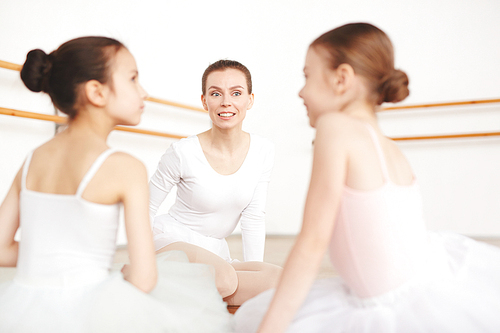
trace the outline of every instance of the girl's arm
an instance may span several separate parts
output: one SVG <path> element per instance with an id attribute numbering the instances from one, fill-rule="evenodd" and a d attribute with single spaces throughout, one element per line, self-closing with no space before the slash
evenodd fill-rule
<path id="1" fill-rule="evenodd" d="M 15 235 L 19 227 L 19 197 L 21 186 L 22 167 L 17 174 L 10 189 L 0 207 L 0 266 L 15 267 L 17 263 L 18 253 L 18 242 L 14 240 Z"/>
<path id="2" fill-rule="evenodd" d="M 318 119 L 311 179 L 305 206 L 302 229 L 284 267 L 284 270 L 275 294 L 268 311 L 259 328 L 258 332 L 262 333 L 269 332 L 275 333 L 284 332 L 289 325 L 298 309 L 306 297 L 311 286 L 315 279 L 324 254 L 330 241 L 345 180 L 347 164 L 347 149 L 346 130 L 341 117 L 333 113 L 328 113 Z"/>
<path id="3" fill-rule="evenodd" d="M 120 176 L 122 187 L 121 201 L 123 202 L 126 233 L 128 242 L 128 249 L 130 264 L 123 272 L 125 279 L 144 292 L 149 292 L 155 287 L 157 279 L 157 273 L 155 255 L 152 233 L 149 222 L 148 205 L 148 200 L 149 196 L 147 174 L 145 166 L 138 160 L 128 155 L 124 154 L 125 158 L 121 160 L 120 164 L 128 166 L 125 168 L 120 168 Z"/>

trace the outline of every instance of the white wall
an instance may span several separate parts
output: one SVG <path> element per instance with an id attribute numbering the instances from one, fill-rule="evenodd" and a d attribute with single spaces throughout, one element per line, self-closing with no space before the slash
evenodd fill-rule
<path id="1" fill-rule="evenodd" d="M 500 19 L 500 2 L 493 0 L 400 1 L 396 0 L 336 1 L 317 0 L 301 1 L 166 1 L 98 0 L 76 1 L 50 0 L 1 1 L 0 8 L 0 60 L 22 64 L 29 49 L 41 48 L 49 52 L 68 39 L 85 35 L 106 35 L 122 40 L 136 57 L 143 85 L 152 96 L 200 106 L 201 74 L 208 64 L 222 58 L 235 59 L 247 65 L 252 72 L 256 102 L 246 120 L 245 129 L 266 136 L 275 142 L 277 150 L 275 167 L 268 200 L 267 231 L 273 234 L 293 234 L 299 230 L 310 171 L 313 131 L 308 125 L 304 107 L 297 94 L 303 84 L 302 69 L 307 46 L 318 35 L 336 26 L 352 21 L 368 21 L 387 31 L 395 46 L 397 66 L 409 74 L 411 94 L 404 104 L 495 98 L 500 96 Z M 500 236 L 500 209 L 498 204 L 500 183 L 500 138 L 400 143 L 413 165 L 423 191 L 426 216 L 430 229 L 449 229 L 471 235 Z M 382 126 L 389 136 L 482 131 L 498 131 L 500 126 L 500 108 L 499 104 L 487 107 L 479 106 L 443 110 L 390 112 L 380 114 Z M 53 136 L 54 124 L 0 115 L 0 199 L 4 197 L 16 172 L 28 151 Z M 210 126 L 207 115 L 148 103 L 140 128 L 194 135 Z M 21 83 L 16 72 L 0 69 L 0 106 L 52 114 L 53 110 L 46 96 L 29 92 Z M 128 133 L 113 132 L 109 141 L 111 145 L 132 153 L 143 161 L 151 175 L 163 151 L 174 141 Z"/>

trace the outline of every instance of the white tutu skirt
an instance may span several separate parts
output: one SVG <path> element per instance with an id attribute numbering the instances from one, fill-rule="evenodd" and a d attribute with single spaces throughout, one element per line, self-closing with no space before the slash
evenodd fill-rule
<path id="1" fill-rule="evenodd" d="M 325 332 L 402 332 L 407 333 L 418 332 L 427 333 L 432 332 L 441 333 L 500 332 L 500 249 L 456 234 L 443 234 L 429 233 L 431 247 L 425 272 L 397 289 L 379 296 L 368 298 L 361 298 L 354 296 L 340 278 L 317 280 L 287 331 L 304 333 Z M 275 290 L 269 290 L 244 303 L 235 314 L 236 332 L 243 333 L 256 331 L 270 303 Z"/>
<path id="2" fill-rule="evenodd" d="M 52 287 L 21 284 L 14 281 L 0 285 L 0 333 L 15 332 L 156 332 L 232 332 L 232 317 L 229 313 L 216 288 L 211 267 L 206 265 L 189 263 L 185 254 L 179 251 L 162 252 L 157 258 L 159 275 L 157 287 L 149 294 L 143 293 L 129 283 L 123 280 L 121 273 L 115 272 L 103 281 L 91 285 L 72 287 Z"/>

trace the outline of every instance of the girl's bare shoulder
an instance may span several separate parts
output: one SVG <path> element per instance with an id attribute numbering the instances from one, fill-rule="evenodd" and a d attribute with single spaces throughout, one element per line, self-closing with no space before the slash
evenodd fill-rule
<path id="1" fill-rule="evenodd" d="M 105 163 L 108 170 L 114 173 L 121 174 L 125 174 L 132 175 L 138 173 L 142 173 L 146 172 L 146 168 L 144 164 L 140 160 L 133 156 L 125 152 L 117 151 L 110 155 L 107 159 Z"/>

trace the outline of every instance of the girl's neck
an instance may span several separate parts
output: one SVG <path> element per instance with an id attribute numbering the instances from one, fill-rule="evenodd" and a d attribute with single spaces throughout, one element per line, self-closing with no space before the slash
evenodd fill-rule
<path id="1" fill-rule="evenodd" d="M 88 109 L 84 110 L 80 110 L 75 118 L 69 122 L 67 129 L 65 130 L 66 134 L 78 137 L 84 137 L 90 140 L 94 140 L 106 142 L 109 135 L 116 125 L 109 121 L 111 120 L 103 115 L 106 113 L 101 110 L 91 110 Z"/>
<path id="2" fill-rule="evenodd" d="M 341 112 L 345 114 L 363 121 L 365 121 L 375 125 L 377 122 L 376 114 L 375 113 L 378 107 L 378 106 L 372 104 L 366 101 L 362 100 L 355 100 L 348 104 Z"/>
<path id="3" fill-rule="evenodd" d="M 341 99 L 341 103 L 340 108 L 341 112 L 347 115 L 369 123 L 376 127 L 377 127 L 377 119 L 375 113 L 379 107 L 379 106 L 372 102 L 370 97 L 371 95 L 368 89 L 368 84 L 362 76 L 355 75 L 352 79 L 352 83 L 350 89 L 343 94 L 345 95 Z"/>

